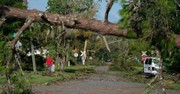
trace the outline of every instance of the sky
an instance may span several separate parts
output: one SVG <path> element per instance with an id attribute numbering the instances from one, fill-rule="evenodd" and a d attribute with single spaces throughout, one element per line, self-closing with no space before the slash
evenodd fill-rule
<path id="1" fill-rule="evenodd" d="M 41 11 L 45 11 L 46 9 L 48 0 L 28 0 L 28 8 L 29 10 L 36 9 Z M 116 23 L 118 22 L 120 18 L 119 13 L 120 8 L 121 10 L 120 2 L 116 2 L 112 7 L 112 8 L 109 13 L 109 19 L 107 19 L 111 22 Z M 104 18 L 104 14 L 106 10 L 106 0 L 102 0 L 102 2 L 100 4 L 98 11 L 94 17 L 95 19 L 99 20 L 103 20 Z M 93 0 L 96 1 L 98 0 Z"/>

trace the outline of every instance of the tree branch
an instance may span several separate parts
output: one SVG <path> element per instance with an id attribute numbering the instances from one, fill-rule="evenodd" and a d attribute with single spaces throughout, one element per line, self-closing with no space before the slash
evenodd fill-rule
<path id="1" fill-rule="evenodd" d="M 180 7 L 180 5 L 177 0 L 174 0 L 175 4 L 177 4 L 178 7 Z"/>
<path id="2" fill-rule="evenodd" d="M 178 48 L 180 48 L 180 35 L 175 34 L 175 46 Z"/>
<path id="3" fill-rule="evenodd" d="M 108 44 L 105 36 L 103 36 L 103 40 L 108 51 L 111 53 L 111 51 Z"/>
<path id="4" fill-rule="evenodd" d="M 104 23 L 108 23 L 108 17 L 111 7 L 113 6 L 114 0 L 110 0 L 110 2 L 108 4 L 107 2 L 105 15 L 104 19 Z M 109 47 L 105 36 L 103 36 L 103 40 L 108 51 L 111 52 L 110 48 Z"/>
<path id="5" fill-rule="evenodd" d="M 161 54 L 158 48 L 156 48 L 157 56 L 160 60 L 159 61 L 158 66 L 159 64 L 159 70 L 158 75 L 162 89 L 163 94 L 166 94 L 165 87 L 165 86 L 162 75 L 163 71 L 163 64 L 161 56 Z"/>
<path id="6" fill-rule="evenodd" d="M 40 11 L 32 10 L 27 10 L 16 8 L 9 7 L 5 6 L 1 6 L 0 9 L 0 11 L 3 10 L 3 13 L 4 17 L 9 18 L 16 17 L 14 18 L 26 19 L 30 16 L 34 17 L 34 21 L 47 22 L 42 19 L 42 16 L 46 16 L 45 17 L 51 24 L 58 25 L 62 25 L 62 21 L 64 23 L 64 27 L 65 26 L 68 28 L 79 29 L 88 30 L 92 30 L 90 31 L 95 32 L 104 35 L 113 35 L 118 36 L 127 37 L 127 33 L 128 33 L 127 29 L 119 29 L 117 24 L 113 24 L 111 23 L 105 24 L 101 21 L 95 20 L 93 19 L 79 18 L 71 16 L 65 16 L 57 14 L 45 13 Z M 5 9 L 7 10 L 4 10 Z"/>
<path id="7" fill-rule="evenodd" d="M 90 31 L 98 33 L 102 35 L 112 35 L 120 37 L 132 38 L 129 34 L 132 35 L 133 31 L 131 30 L 120 28 L 119 27 L 117 24 L 107 23 L 106 24 L 101 21 L 91 19 L 81 18 L 70 16 L 63 16 L 58 14 L 46 13 L 45 14 L 45 18 L 51 23 L 55 25 L 62 25 L 62 21 L 66 27 L 69 28 L 77 29 L 90 30 Z M 34 21 L 38 21 L 45 22 L 42 18 L 42 17 L 44 14 L 44 12 L 32 10 L 27 10 L 15 8 L 4 6 L 0 6 L 0 15 L 3 15 L 6 19 L 16 17 L 14 18 L 27 19 L 29 17 L 34 17 Z M 178 48 L 180 48 L 180 35 L 175 35 L 175 46 Z M 138 37 L 133 37 L 133 38 L 137 38 Z"/>
<path id="8" fill-rule="evenodd" d="M 24 24 L 18 31 L 15 37 L 12 42 L 12 47 L 14 50 L 15 45 L 19 39 L 20 37 L 20 36 L 25 29 L 29 27 L 34 20 L 33 17 L 29 17 L 31 18 L 28 18 L 27 22 L 25 23 Z"/>
<path id="9" fill-rule="evenodd" d="M 6 19 L 2 17 L 1 19 L 0 17 L 0 28 L 2 25 L 6 20 Z"/>
<path id="10" fill-rule="evenodd" d="M 113 5 L 114 1 L 115 0 L 111 0 L 109 1 L 111 2 L 107 3 L 105 15 L 104 20 L 105 23 L 109 22 L 108 21 L 108 16 L 111 9 Z"/>

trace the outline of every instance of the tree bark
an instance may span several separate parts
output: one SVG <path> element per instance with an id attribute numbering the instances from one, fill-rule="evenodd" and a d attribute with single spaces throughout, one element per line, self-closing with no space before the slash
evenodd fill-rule
<path id="1" fill-rule="evenodd" d="M 111 9 L 113 5 L 114 1 L 115 0 L 111 0 L 109 1 L 111 2 L 107 3 L 106 8 L 104 20 L 104 23 L 108 23 L 109 21 L 108 20 L 108 16 Z M 108 44 L 105 36 L 103 36 L 103 39 L 106 47 L 109 52 L 111 52 L 111 51 Z"/>
<path id="2" fill-rule="evenodd" d="M 103 36 L 103 40 L 108 51 L 108 52 L 112 53 L 111 52 L 110 48 L 108 44 L 105 36 Z"/>
<path id="3" fill-rule="evenodd" d="M 29 17 L 33 17 L 34 19 L 34 21 L 39 21 L 48 23 L 54 25 L 60 25 L 64 24 L 67 28 L 80 29 L 87 30 L 91 30 L 93 32 L 100 33 L 98 34 L 105 35 L 112 35 L 122 37 L 131 38 L 133 38 L 128 36 L 129 31 L 130 33 L 134 31 L 132 31 L 127 29 L 121 28 L 116 24 L 110 23 L 104 23 L 104 22 L 92 19 L 80 18 L 72 16 L 65 16 L 57 14 L 55 14 L 44 12 L 33 10 L 27 10 L 15 8 L 10 7 L 6 6 L 0 6 L 0 16 L 2 15 L 7 18 L 6 19 L 14 17 L 17 18 L 23 19 L 27 19 Z M 175 46 L 178 48 L 180 48 L 180 35 L 175 35 Z"/>
<path id="4" fill-rule="evenodd" d="M 175 46 L 178 48 L 180 48 L 180 35 L 175 34 Z"/>
<path id="5" fill-rule="evenodd" d="M 6 20 L 6 19 L 2 17 L 1 19 L 0 17 L 0 28 L 2 25 Z"/>
<path id="6" fill-rule="evenodd" d="M 85 65 L 86 58 L 87 54 L 87 45 L 88 39 L 85 39 L 84 46 L 84 55 L 82 56 L 83 58 L 82 63 L 83 61 L 83 65 Z"/>
<path id="7" fill-rule="evenodd" d="M 111 0 L 109 1 L 111 2 L 107 3 L 105 15 L 104 22 L 108 22 L 108 15 L 113 5 L 114 1 L 115 0 Z"/>
<path id="8" fill-rule="evenodd" d="M 32 42 L 32 38 L 31 40 L 31 54 L 33 66 L 33 71 L 36 72 L 37 71 L 36 68 L 36 64 L 34 51 L 34 46 Z"/>

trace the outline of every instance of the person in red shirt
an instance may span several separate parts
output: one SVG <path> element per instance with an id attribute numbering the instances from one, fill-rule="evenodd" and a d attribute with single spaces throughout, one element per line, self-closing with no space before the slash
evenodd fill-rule
<path id="1" fill-rule="evenodd" d="M 54 60 L 50 57 L 48 57 L 50 56 L 46 57 L 46 64 L 49 70 L 51 71 L 51 69 L 53 65 Z"/>

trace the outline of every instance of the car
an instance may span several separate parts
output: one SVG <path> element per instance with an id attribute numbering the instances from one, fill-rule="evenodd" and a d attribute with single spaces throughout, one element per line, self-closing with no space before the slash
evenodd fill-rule
<path id="1" fill-rule="evenodd" d="M 144 61 L 144 72 L 145 76 L 154 76 L 158 74 L 159 72 L 159 68 L 160 70 L 159 64 L 158 64 L 160 60 L 160 58 L 154 57 L 147 57 Z"/>

